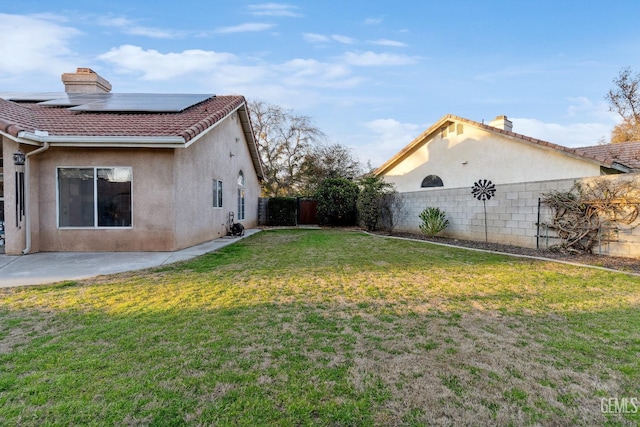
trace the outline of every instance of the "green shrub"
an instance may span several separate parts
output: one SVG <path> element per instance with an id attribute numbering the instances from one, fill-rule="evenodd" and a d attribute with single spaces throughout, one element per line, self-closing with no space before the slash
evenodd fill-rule
<path id="1" fill-rule="evenodd" d="M 356 206 L 359 190 L 358 186 L 352 181 L 342 178 L 336 178 L 334 179 L 326 179 L 320 185 L 315 194 L 315 198 L 317 201 L 317 217 L 320 224 L 324 224 L 336 226 L 355 225 L 356 221 Z"/>
<path id="2" fill-rule="evenodd" d="M 372 175 L 364 177 L 360 181 L 361 190 L 358 196 L 357 203 L 357 210 L 360 223 L 368 230 L 375 230 L 382 215 L 385 205 L 386 200 L 385 195 L 391 192 L 394 187 L 390 184 L 385 182 L 382 177 Z"/>
<path id="3" fill-rule="evenodd" d="M 434 236 L 443 230 L 448 226 L 449 222 L 446 218 L 446 213 L 438 208 L 428 207 L 420 213 L 419 217 L 422 221 L 420 228 L 423 234 L 429 237 L 433 237 Z"/>
<path id="4" fill-rule="evenodd" d="M 268 199 L 267 212 L 267 224 L 271 226 L 293 226 L 297 225 L 297 199 L 290 197 L 273 197 Z"/>

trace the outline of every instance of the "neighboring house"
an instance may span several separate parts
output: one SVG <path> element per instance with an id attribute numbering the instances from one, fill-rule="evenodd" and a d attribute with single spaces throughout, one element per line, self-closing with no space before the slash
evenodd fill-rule
<path id="1" fill-rule="evenodd" d="M 471 188 L 479 179 L 487 179 L 496 184 L 504 184 L 586 177 L 607 174 L 633 172 L 640 162 L 631 162 L 628 156 L 613 157 L 606 149 L 596 150 L 589 147 L 575 150 L 512 132 L 512 123 L 504 116 L 499 116 L 487 125 L 452 115 L 446 115 L 376 170 L 376 174 L 384 177 L 387 182 L 393 183 L 399 192 L 409 192 L 439 188 Z"/>
<path id="2" fill-rule="evenodd" d="M 628 142 L 609 144 L 604 144 L 578 148 L 575 150 L 590 156 L 609 159 L 620 164 L 623 164 L 632 170 L 632 172 L 636 172 L 640 171 L 640 141 Z"/>
<path id="3" fill-rule="evenodd" d="M 5 252 L 12 255 L 41 251 L 173 251 L 227 235 L 231 220 L 249 227 L 257 226 L 258 204 L 262 168 L 244 97 L 183 94 L 128 94 L 110 93 L 111 84 L 90 69 L 79 68 L 76 73 L 64 73 L 65 94 L 0 94 L 1 175 L 0 194 L 6 241 Z"/>

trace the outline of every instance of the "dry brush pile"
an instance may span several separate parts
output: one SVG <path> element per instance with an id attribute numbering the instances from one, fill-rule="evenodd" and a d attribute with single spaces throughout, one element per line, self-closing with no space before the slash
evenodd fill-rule
<path id="1" fill-rule="evenodd" d="M 601 242 L 616 240 L 618 231 L 623 227 L 631 229 L 636 227 L 640 224 L 637 220 L 640 213 L 640 188 L 636 179 L 627 180 L 599 178 L 591 181 L 582 183 L 576 182 L 570 191 L 553 191 L 542 194 L 542 202 L 551 208 L 552 214 L 550 221 L 539 224 L 558 234 L 560 243 L 551 248 L 567 253 L 592 253 L 595 245 Z"/>

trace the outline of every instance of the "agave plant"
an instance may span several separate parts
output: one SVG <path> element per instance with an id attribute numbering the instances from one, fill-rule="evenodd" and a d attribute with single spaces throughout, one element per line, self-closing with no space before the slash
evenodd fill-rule
<path id="1" fill-rule="evenodd" d="M 434 236 L 443 230 L 448 226 L 449 222 L 446 218 L 446 215 L 444 211 L 438 208 L 432 207 L 428 207 L 419 214 L 419 217 L 422 221 L 419 227 L 423 234 L 429 237 L 433 237 Z"/>

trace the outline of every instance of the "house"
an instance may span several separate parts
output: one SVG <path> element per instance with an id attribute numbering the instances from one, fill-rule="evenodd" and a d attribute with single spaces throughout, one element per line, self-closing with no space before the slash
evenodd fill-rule
<path id="1" fill-rule="evenodd" d="M 478 122 L 447 114 L 376 170 L 376 174 L 384 177 L 387 182 L 393 183 L 399 192 L 426 191 L 437 187 L 446 188 L 470 187 L 480 179 L 487 179 L 497 184 L 507 184 L 536 181 L 553 180 L 632 172 L 639 166 L 627 157 L 612 157 L 611 152 L 605 149 L 595 150 L 590 148 L 570 148 L 537 139 L 513 132 L 513 126 L 506 116 L 499 116 L 488 124 Z"/>
<path id="2" fill-rule="evenodd" d="M 111 84 L 89 68 L 80 68 L 75 72 L 61 75 L 66 93 L 0 94 L 1 171 L 4 179 L 0 183 L 0 220 L 4 222 L 5 253 L 12 255 L 42 251 L 173 251 L 226 235 L 232 222 L 240 222 L 246 227 L 257 226 L 258 200 L 263 172 L 244 97 L 189 94 L 153 94 L 111 93 Z"/>
<path id="3" fill-rule="evenodd" d="M 633 172 L 637 172 L 640 171 L 640 141 L 633 142 L 628 142 L 609 144 L 605 144 L 576 148 L 576 150 L 590 156 L 609 159 L 620 164 L 623 164 Z"/>
<path id="4" fill-rule="evenodd" d="M 570 148 L 533 138 L 513 132 L 513 126 L 506 116 L 499 116 L 488 125 L 451 115 L 446 115 L 376 170 L 377 175 L 394 184 L 399 194 L 398 211 L 394 213 L 394 230 L 420 234 L 422 222 L 419 216 L 426 207 L 436 207 L 445 212 L 449 225 L 440 235 L 447 237 L 466 240 L 486 241 L 532 248 L 546 248 L 558 243 L 557 235 L 545 225 L 551 220 L 553 213 L 543 201 L 546 194 L 556 191 L 564 192 L 572 190 L 576 183 L 589 185 L 596 179 L 614 184 L 637 181 L 640 170 L 640 142 L 599 145 L 590 147 Z M 606 229 L 595 250 L 599 254 L 640 257 L 640 229 L 635 224 Z M 475 191 L 485 184 L 484 180 L 490 180 L 492 185 L 484 187 L 492 189 L 479 196 Z"/>

